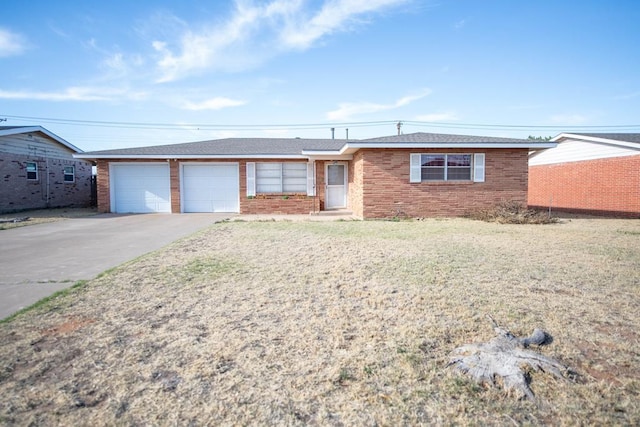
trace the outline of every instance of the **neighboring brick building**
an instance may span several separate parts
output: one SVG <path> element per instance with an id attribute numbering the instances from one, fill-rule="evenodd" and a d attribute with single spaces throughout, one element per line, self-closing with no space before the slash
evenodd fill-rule
<path id="1" fill-rule="evenodd" d="M 87 207 L 91 201 L 92 162 L 73 158 L 73 154 L 82 153 L 78 148 L 40 126 L 0 126 L 0 178 L 2 183 L 0 187 L 0 212 L 12 212 L 29 209 L 64 207 Z"/>
<path id="2" fill-rule="evenodd" d="M 527 202 L 527 157 L 529 150 L 553 147 L 555 143 L 516 139 L 459 135 L 417 133 L 413 134 L 361 140 L 279 139 L 245 139 L 237 138 L 170 145 L 101 151 L 76 154 L 76 158 L 89 159 L 98 163 L 98 209 L 102 212 L 235 212 L 247 214 L 301 214 L 344 209 L 361 218 L 387 218 L 397 216 L 460 216 L 475 210 L 494 206 L 502 201 Z"/>
<path id="3" fill-rule="evenodd" d="M 569 212 L 640 218 L 640 134 L 573 134 L 563 133 L 551 140 L 558 143 L 557 147 L 533 153 L 529 161 L 529 189 L 528 204 L 533 207 Z"/>

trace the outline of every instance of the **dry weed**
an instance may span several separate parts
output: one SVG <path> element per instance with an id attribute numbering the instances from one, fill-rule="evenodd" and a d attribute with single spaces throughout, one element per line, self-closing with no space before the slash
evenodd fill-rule
<path id="1" fill-rule="evenodd" d="M 460 219 L 415 222 L 316 222 L 223 223 L 117 269 L 0 327 L 0 394 L 0 423 L 27 425 L 306 425 L 561 424 L 638 425 L 640 421 L 640 356 L 639 347 L 640 223 L 631 220 L 577 219 L 554 225 L 501 225 Z M 450 351 L 463 344 L 491 338 L 485 315 L 489 313 L 516 334 L 526 334 L 536 326 L 554 334 L 554 345 L 540 351 L 575 369 L 581 378 L 574 384 L 548 376 L 534 376 L 531 386 L 538 404 L 508 398 L 498 389 L 485 389 L 445 368 Z"/>
<path id="2" fill-rule="evenodd" d="M 489 222 L 494 222 L 504 224 L 548 224 L 555 223 L 559 220 L 546 212 L 530 209 L 525 205 L 517 201 L 503 201 L 493 208 L 474 211 L 468 214 L 468 218 Z"/>

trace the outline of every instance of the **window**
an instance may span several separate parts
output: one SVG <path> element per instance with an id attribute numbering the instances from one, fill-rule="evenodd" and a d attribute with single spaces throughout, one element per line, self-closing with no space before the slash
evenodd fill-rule
<path id="1" fill-rule="evenodd" d="M 68 166 L 64 167 L 64 182 L 69 183 L 71 183 L 75 181 L 75 167 L 73 166 Z"/>
<path id="2" fill-rule="evenodd" d="M 37 180 L 38 178 L 38 172 L 37 163 L 33 162 L 27 162 L 26 165 L 27 179 L 30 180 Z"/>
<path id="3" fill-rule="evenodd" d="M 484 182 L 484 161 L 485 157 L 484 153 L 468 154 L 416 154 L 410 154 L 410 182 L 459 181 L 465 181 Z"/>
<path id="4" fill-rule="evenodd" d="M 258 194 L 263 193 L 307 193 L 307 163 L 256 163 L 255 168 L 256 191 Z"/>

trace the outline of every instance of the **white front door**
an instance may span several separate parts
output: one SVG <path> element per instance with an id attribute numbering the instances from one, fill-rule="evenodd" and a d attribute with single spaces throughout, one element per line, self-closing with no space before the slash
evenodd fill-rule
<path id="1" fill-rule="evenodd" d="M 325 209 L 330 209 L 347 208 L 347 163 L 327 163 L 325 171 L 326 188 L 325 197 Z"/>

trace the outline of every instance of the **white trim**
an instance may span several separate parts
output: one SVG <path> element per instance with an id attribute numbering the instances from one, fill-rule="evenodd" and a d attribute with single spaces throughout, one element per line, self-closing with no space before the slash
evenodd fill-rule
<path id="1" fill-rule="evenodd" d="M 436 148 L 453 149 L 484 148 L 526 148 L 530 149 L 537 148 L 553 148 L 558 144 L 554 142 L 511 143 L 424 143 L 414 142 L 412 143 L 348 143 L 337 153 L 341 154 L 354 152 L 362 148 L 377 148 L 382 149 L 397 148 L 420 149 Z"/>
<path id="2" fill-rule="evenodd" d="M 74 154 L 72 157 L 82 159 L 128 159 L 132 160 L 137 159 L 179 160 L 200 159 L 285 159 L 308 160 L 308 156 L 302 155 L 275 155 L 253 154 L 252 155 L 242 154 L 200 155 L 178 155 L 174 154 L 170 155 L 155 155 L 115 154 L 101 155 L 79 154 Z"/>
<path id="3" fill-rule="evenodd" d="M 422 181 L 421 176 L 421 153 L 410 153 L 410 183 L 419 183 Z"/>
<path id="4" fill-rule="evenodd" d="M 485 182 L 485 153 L 474 153 L 473 158 L 473 182 Z"/>
<path id="5" fill-rule="evenodd" d="M 307 163 L 307 196 L 315 196 L 316 188 L 315 175 L 315 162 L 312 160 Z"/>
<path id="6" fill-rule="evenodd" d="M 247 197 L 254 197 L 256 194 L 256 166 L 255 162 L 246 162 L 246 189 Z"/>
<path id="7" fill-rule="evenodd" d="M 616 145 L 636 149 L 640 149 L 640 143 L 637 143 L 619 140 L 589 136 L 582 135 L 578 134 L 566 133 L 562 133 L 551 139 L 551 141 L 556 142 L 560 144 L 566 141 L 563 140 L 579 140 L 589 142 L 593 142 L 611 145 Z"/>

